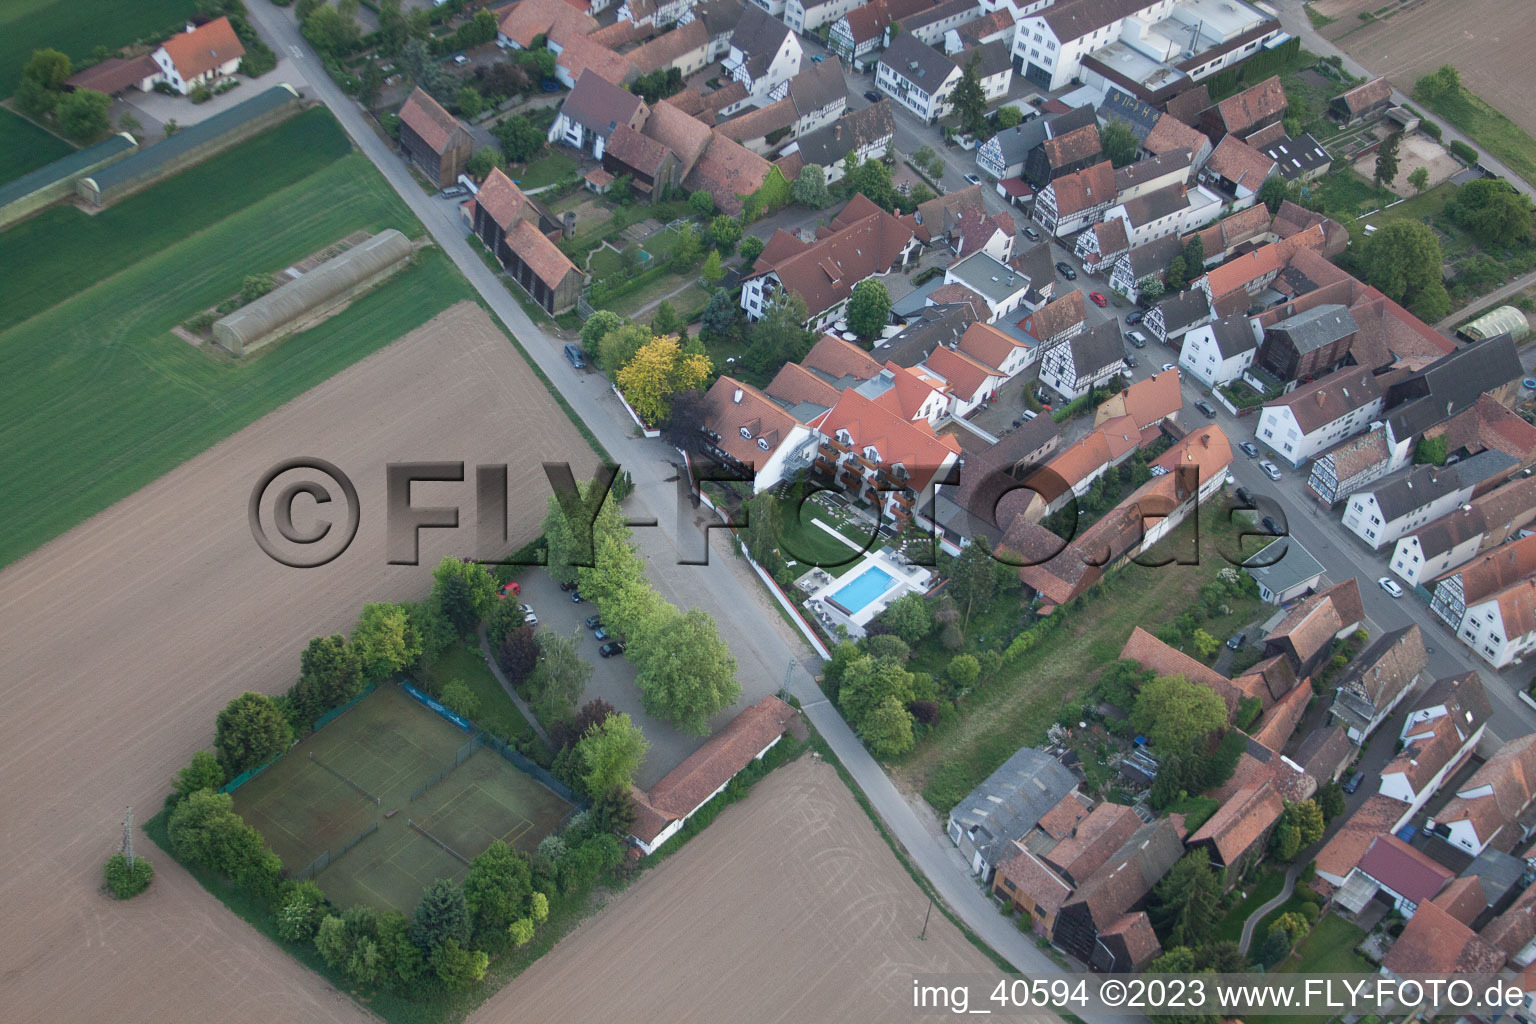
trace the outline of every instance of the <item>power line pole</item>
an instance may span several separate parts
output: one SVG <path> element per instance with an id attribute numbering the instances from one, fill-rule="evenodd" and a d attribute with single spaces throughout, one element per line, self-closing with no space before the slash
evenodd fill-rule
<path id="1" fill-rule="evenodd" d="M 933 902 L 931 897 L 925 914 L 925 918 L 922 930 L 919 936 L 920 941 L 925 941 L 926 930 L 933 906 Z"/>
<path id="2" fill-rule="evenodd" d="M 133 868 L 135 860 L 132 843 L 132 812 L 131 806 L 126 809 L 123 828 L 122 852 L 129 869 Z"/>

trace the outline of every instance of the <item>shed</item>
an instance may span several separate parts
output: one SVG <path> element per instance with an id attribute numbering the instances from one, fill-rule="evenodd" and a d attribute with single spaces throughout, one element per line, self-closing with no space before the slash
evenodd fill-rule
<path id="1" fill-rule="evenodd" d="M 0 186 L 0 229 L 74 193 L 79 179 L 110 164 L 128 157 L 137 150 L 137 142 L 130 133 L 119 132 L 99 143 L 73 153 Z"/>
<path id="2" fill-rule="evenodd" d="M 1324 568 L 1301 544 L 1294 536 L 1284 536 L 1277 539 L 1247 559 L 1244 568 L 1258 585 L 1262 599 L 1271 604 L 1282 605 L 1312 590 L 1324 573 Z"/>
<path id="3" fill-rule="evenodd" d="M 1529 333 L 1529 323 L 1524 313 L 1514 306 L 1504 305 L 1480 316 L 1461 328 L 1458 333 L 1471 341 L 1482 341 L 1507 333 L 1513 341 L 1518 342 Z"/>
<path id="4" fill-rule="evenodd" d="M 386 230 L 217 321 L 212 328 L 215 342 L 235 356 L 241 356 L 299 328 L 360 293 L 400 268 L 411 255 L 411 242 L 396 229 Z"/>

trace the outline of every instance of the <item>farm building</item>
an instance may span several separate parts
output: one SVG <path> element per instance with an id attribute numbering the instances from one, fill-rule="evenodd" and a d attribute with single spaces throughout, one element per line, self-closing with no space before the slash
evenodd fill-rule
<path id="1" fill-rule="evenodd" d="M 118 133 L 97 144 L 78 151 L 31 172 L 0 187 L 0 230 L 52 203 L 65 199 L 74 194 L 77 181 L 84 176 L 131 155 L 139 147 L 129 133 Z"/>
<path id="2" fill-rule="evenodd" d="M 356 296 L 404 266 L 412 254 L 411 242 L 397 230 L 389 228 L 217 321 L 213 326 L 214 341 L 235 356 L 242 356 L 297 331 Z"/>
<path id="3" fill-rule="evenodd" d="M 435 187 L 450 186 L 465 169 L 473 149 L 473 139 L 460 122 L 419 86 L 410 95 L 400 111 L 400 148 L 410 161 L 417 165 Z"/>
<path id="4" fill-rule="evenodd" d="M 560 229 L 558 224 L 544 207 L 528 197 L 501 170 L 495 169 L 488 176 L 471 205 L 473 231 L 497 260 L 530 296 L 551 315 L 557 315 L 575 306 L 583 283 L 583 274 L 549 237 Z"/>
<path id="5" fill-rule="evenodd" d="M 1461 328 L 1458 333 L 1471 341 L 1482 341 L 1507 333 L 1517 343 L 1529 333 L 1529 324 L 1525 314 L 1516 307 L 1505 305 L 1497 308 L 1475 319 Z"/>
<path id="6" fill-rule="evenodd" d="M 78 180 L 77 191 L 80 197 L 92 206 L 101 207 L 126 197 L 255 135 L 298 112 L 301 105 L 297 91 L 285 83 L 274 87 L 201 122 L 183 129 L 161 142 Z"/>

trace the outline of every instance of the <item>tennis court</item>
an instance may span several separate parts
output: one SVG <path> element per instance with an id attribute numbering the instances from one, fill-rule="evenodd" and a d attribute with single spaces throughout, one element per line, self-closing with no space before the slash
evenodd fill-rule
<path id="1" fill-rule="evenodd" d="M 424 887 L 436 878 L 462 879 L 470 860 L 498 839 L 530 852 L 572 810 L 569 802 L 394 686 L 382 686 L 233 793 L 235 809 L 265 836 L 292 876 L 312 875 L 332 901 L 343 907 L 359 903 L 411 912 Z"/>

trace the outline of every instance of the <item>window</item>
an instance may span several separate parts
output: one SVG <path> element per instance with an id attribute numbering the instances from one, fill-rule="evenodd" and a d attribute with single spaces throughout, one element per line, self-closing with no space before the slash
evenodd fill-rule
<path id="1" fill-rule="evenodd" d="M 738 429 L 742 438 L 750 440 L 752 438 L 752 434 L 749 428 L 745 426 Z"/>

